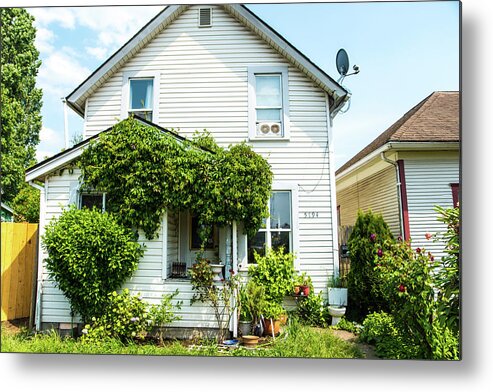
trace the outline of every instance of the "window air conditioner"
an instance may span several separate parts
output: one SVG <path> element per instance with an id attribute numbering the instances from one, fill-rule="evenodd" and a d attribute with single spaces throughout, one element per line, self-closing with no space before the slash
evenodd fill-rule
<path id="1" fill-rule="evenodd" d="M 258 129 L 262 135 L 279 135 L 281 130 L 281 124 L 276 122 L 277 123 L 272 123 L 264 122 L 258 124 Z"/>

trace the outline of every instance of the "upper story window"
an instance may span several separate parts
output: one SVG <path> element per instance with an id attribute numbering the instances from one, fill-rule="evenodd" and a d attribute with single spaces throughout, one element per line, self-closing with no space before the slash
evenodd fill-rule
<path id="1" fill-rule="evenodd" d="M 153 78 L 134 78 L 129 80 L 129 106 L 128 113 L 141 117 L 149 121 L 152 121 L 153 105 Z"/>
<path id="2" fill-rule="evenodd" d="M 249 135 L 250 139 L 259 140 L 266 139 L 270 140 L 283 139 L 289 139 L 289 119 L 288 96 L 288 74 L 287 67 L 250 67 L 248 72 L 249 94 Z"/>
<path id="3" fill-rule="evenodd" d="M 160 73 L 155 71 L 128 71 L 123 73 L 121 113 L 121 120 L 131 115 L 142 118 L 155 123 L 159 123 L 158 116 L 159 82 Z"/>

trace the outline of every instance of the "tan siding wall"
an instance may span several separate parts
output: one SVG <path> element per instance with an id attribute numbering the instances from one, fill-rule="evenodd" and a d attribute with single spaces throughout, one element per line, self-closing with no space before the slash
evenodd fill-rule
<path id="1" fill-rule="evenodd" d="M 444 244 L 431 241 L 425 239 L 425 233 L 445 232 L 446 228 L 444 224 L 436 220 L 437 214 L 434 210 L 434 206 L 439 205 L 443 207 L 452 207 L 453 203 L 452 198 L 451 183 L 459 183 L 459 159 L 458 152 L 456 158 L 437 159 L 430 155 L 419 158 L 404 160 L 410 226 L 410 230 L 413 247 L 418 247 L 425 248 L 436 256 L 441 257 L 443 253 Z"/>
<path id="2" fill-rule="evenodd" d="M 374 213 L 381 213 L 386 222 L 395 236 L 400 235 L 399 213 L 399 209 L 397 193 L 395 168 L 389 165 L 389 167 L 359 181 L 341 191 L 337 191 L 337 202 L 340 207 L 340 213 L 341 225 L 353 226 L 357 218 L 359 208 L 365 212 L 371 209 Z"/>
<path id="3" fill-rule="evenodd" d="M 295 183 L 299 185 L 299 256 L 301 269 L 310 272 L 317 292 L 321 291 L 326 295 L 327 281 L 333 270 L 333 254 L 329 170 L 328 166 L 327 141 L 328 128 L 325 96 L 322 90 L 254 34 L 241 25 L 220 7 L 214 7 L 213 28 L 197 28 L 197 6 L 193 6 L 181 16 L 131 59 L 89 98 L 86 116 L 86 138 L 114 124 L 120 116 L 123 72 L 134 70 L 160 71 L 159 125 L 177 130 L 188 138 L 197 130 L 208 129 L 222 146 L 247 140 L 248 136 L 248 99 L 247 82 L 249 65 L 287 65 L 289 77 L 290 141 L 268 141 L 252 142 L 254 149 L 269 160 L 275 175 L 275 181 Z M 305 212 L 319 211 L 318 219 L 305 219 Z"/>

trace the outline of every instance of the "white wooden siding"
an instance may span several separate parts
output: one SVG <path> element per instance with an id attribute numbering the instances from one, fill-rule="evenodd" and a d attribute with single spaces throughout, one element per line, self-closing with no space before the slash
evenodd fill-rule
<path id="1" fill-rule="evenodd" d="M 140 293 L 147 302 L 158 304 L 163 294 L 170 294 L 179 289 L 179 296 L 172 302 L 183 301 L 182 310 L 175 312 L 183 318 L 179 321 L 172 324 L 174 326 L 214 328 L 216 323 L 212 309 L 208 307 L 204 307 L 199 304 L 189 305 L 193 294 L 190 283 L 177 281 L 167 282 L 162 279 L 163 247 L 163 239 L 161 234 L 153 240 L 147 240 L 142 232 L 140 232 L 140 243 L 144 244 L 146 248 L 144 255 L 140 262 L 137 270 L 124 286 L 134 294 Z M 43 268 L 41 284 L 41 323 L 71 323 L 70 306 L 64 294 L 57 288 L 54 281 L 50 279 L 45 263 L 46 254 L 43 250 L 40 258 L 43 264 Z M 66 169 L 49 177 L 47 181 L 47 211 L 45 221 L 47 225 L 52 219 L 60 216 L 64 208 L 69 205 L 69 196 L 71 185 L 79 180 L 80 170 L 76 169 L 72 171 Z M 168 213 L 168 220 L 167 241 L 168 245 L 167 252 L 168 260 L 176 260 L 178 253 L 177 215 L 173 213 Z M 80 321 L 77 317 L 72 321 L 76 322 Z"/>
<path id="2" fill-rule="evenodd" d="M 424 248 L 429 251 L 437 257 L 443 256 L 443 252 L 444 244 L 434 242 L 425 238 L 426 233 L 444 232 L 447 228 L 444 224 L 436 220 L 437 214 L 434 210 L 435 206 L 449 207 L 453 206 L 451 183 L 459 183 L 459 161 L 457 155 L 457 159 L 434 159 L 434 157 L 418 159 L 404 159 L 404 165 L 408 204 L 411 240 L 414 247 Z"/>
<path id="3" fill-rule="evenodd" d="M 328 126 L 325 93 L 295 67 L 290 64 L 267 44 L 233 18 L 220 7 L 213 7 L 213 26 L 209 28 L 197 28 L 197 6 L 192 6 L 121 68 L 89 98 L 86 115 L 86 138 L 91 136 L 114 124 L 120 115 L 123 72 L 148 70 L 148 72 L 160 71 L 160 84 L 159 117 L 161 126 L 177 130 L 186 137 L 191 137 L 196 130 L 206 129 L 211 132 L 219 144 L 225 146 L 247 140 L 248 136 L 248 66 L 270 65 L 288 66 L 290 129 L 290 141 L 252 141 L 253 148 L 269 160 L 275 176 L 275 181 L 299 183 L 299 256 L 301 269 L 310 272 L 317 292 L 322 291 L 325 295 L 328 276 L 333 273 L 333 250 L 331 216 L 330 187 L 327 149 Z M 305 212 L 319 212 L 319 217 L 314 219 L 305 218 Z"/>
<path id="4" fill-rule="evenodd" d="M 360 209 L 365 212 L 371 209 L 373 213 L 380 213 L 389 227 L 393 235 L 397 237 L 400 233 L 399 207 L 398 200 L 395 168 L 389 165 L 387 168 L 363 179 L 337 193 L 337 202 L 340 207 L 340 213 L 341 225 L 347 225 L 352 226 L 356 222 L 358 210 Z"/>
<path id="5" fill-rule="evenodd" d="M 290 129 L 290 141 L 256 141 L 251 143 L 254 149 L 271 163 L 276 182 L 293 183 L 298 184 L 299 202 L 298 208 L 299 262 L 300 270 L 308 272 L 312 278 L 316 292 L 322 292 L 325 298 L 328 278 L 334 271 L 332 220 L 331 192 L 328 162 L 328 118 L 325 93 L 304 75 L 254 34 L 241 25 L 220 7 L 213 7 L 213 26 L 209 28 L 197 28 L 197 6 L 192 6 L 96 90 L 89 98 L 86 105 L 85 138 L 90 137 L 115 124 L 120 116 L 122 93 L 123 73 L 134 70 L 160 71 L 159 98 L 159 125 L 179 131 L 184 137 L 191 137 L 195 130 L 208 129 L 222 147 L 248 139 L 248 66 L 268 65 L 288 66 Z M 177 287 L 181 293 L 178 299 L 184 301 L 180 314 L 184 318 L 173 325 L 191 327 L 215 327 L 212 308 L 188 304 L 193 292 L 188 281 L 162 280 L 162 268 L 163 252 L 162 239 L 158 238 L 152 241 L 146 241 L 147 249 L 138 270 L 125 286 L 151 302 L 158 303 L 163 293 L 172 293 Z M 68 304 L 64 297 L 46 280 L 44 287 L 42 322 L 70 322 Z M 63 176 L 49 178 L 55 185 L 48 191 L 47 218 L 60 215 L 62 205 L 67 202 L 71 177 L 65 171 Z M 168 220 L 168 262 L 178 258 L 176 222 Z M 318 212 L 318 218 L 307 218 L 304 213 Z"/>

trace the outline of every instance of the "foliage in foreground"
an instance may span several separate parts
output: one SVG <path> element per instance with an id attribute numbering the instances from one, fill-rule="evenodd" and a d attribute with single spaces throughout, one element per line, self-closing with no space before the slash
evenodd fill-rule
<path id="1" fill-rule="evenodd" d="M 119 294 L 115 291 L 109 294 L 105 312 L 100 318 L 93 317 L 91 324 L 85 325 L 81 341 L 85 343 L 97 344 L 104 340 L 113 339 L 118 339 L 124 342 L 128 342 L 134 339 L 144 339 L 153 328 L 157 327 L 161 327 L 181 318 L 174 315 L 171 301 L 178 293 L 178 291 L 170 295 L 163 295 L 160 305 L 150 305 L 144 301 L 140 295 L 131 295 L 128 289 L 123 289 L 122 293 Z"/>
<path id="2" fill-rule="evenodd" d="M 195 142 L 179 141 L 173 136 L 130 117 L 115 125 L 111 131 L 101 134 L 98 140 L 90 143 L 81 156 L 80 163 L 85 185 L 107 193 L 109 208 L 126 227 L 141 228 L 149 239 L 154 238 L 160 226 L 162 215 L 167 210 L 183 211 L 188 210 L 197 215 L 200 227 L 206 228 L 214 224 L 221 225 L 230 224 L 234 221 L 243 222 L 246 233 L 253 236 L 260 227 L 263 219 L 269 214 L 267 204 L 270 194 L 273 174 L 267 161 L 244 142 L 225 149 L 218 146 L 209 134 L 197 137 Z M 204 240 L 208 233 L 201 233 Z"/>
<path id="3" fill-rule="evenodd" d="M 48 251 L 48 257 L 46 261 L 48 270 L 58 286 L 68 299 L 74 314 L 79 314 L 84 322 L 88 322 L 93 317 L 99 317 L 104 314 L 108 299 L 108 294 L 119 289 L 126 280 L 136 270 L 138 263 L 144 252 L 143 248 L 135 241 L 135 235 L 131 230 L 121 226 L 113 216 L 106 213 L 86 209 L 78 210 L 72 206 L 63 212 L 59 218 L 50 222 L 42 239 L 44 248 Z"/>
<path id="4" fill-rule="evenodd" d="M 459 359 L 459 309 L 459 213 L 458 209 L 438 209 L 441 215 L 440 219 L 449 225 L 444 237 L 448 238 L 446 251 L 448 255 L 441 260 L 435 260 L 434 256 L 423 248 L 412 249 L 410 242 L 401 242 L 387 241 L 375 244 L 374 252 L 375 262 L 375 272 L 377 273 L 390 308 L 389 316 L 382 314 L 373 314 L 365 325 L 373 331 L 367 335 L 372 336 L 378 341 L 377 332 L 381 333 L 385 345 L 389 344 L 388 336 L 394 336 L 394 346 L 389 352 L 393 355 L 408 357 L 408 353 L 405 347 L 412 347 L 412 358 L 433 359 Z M 427 238 L 432 238 L 431 234 L 427 234 Z M 398 347 L 404 347 L 400 353 Z M 396 332 L 388 333 L 389 329 Z"/>
<path id="5" fill-rule="evenodd" d="M 177 356 L 227 356 L 250 357 L 307 358 L 362 358 L 362 353 L 354 344 L 344 341 L 332 335 L 329 330 L 315 329 L 294 323 L 289 326 L 286 334 L 277 338 L 274 342 L 254 350 L 243 347 L 231 350 L 224 350 L 212 341 L 197 342 L 197 344 L 190 346 L 176 340 L 166 341 L 164 345 L 157 345 L 150 343 L 139 343 L 132 341 L 125 343 L 118 339 L 106 339 L 94 344 L 90 344 L 71 338 L 62 338 L 54 332 L 43 334 L 30 335 L 26 334 L 9 335 L 2 332 L 1 352 L 47 353 L 88 354 L 107 354 Z"/>
<path id="6" fill-rule="evenodd" d="M 351 259 L 351 268 L 347 276 L 348 296 L 348 301 L 351 305 L 347 310 L 347 317 L 353 321 L 361 322 L 367 314 L 377 311 L 388 311 L 388 302 L 386 297 L 382 290 L 382 282 L 379 276 L 375 271 L 375 243 L 386 244 L 394 239 L 388 226 L 380 214 L 374 214 L 370 211 L 364 213 L 358 210 L 358 216 L 355 225 L 348 241 L 348 245 Z"/>

